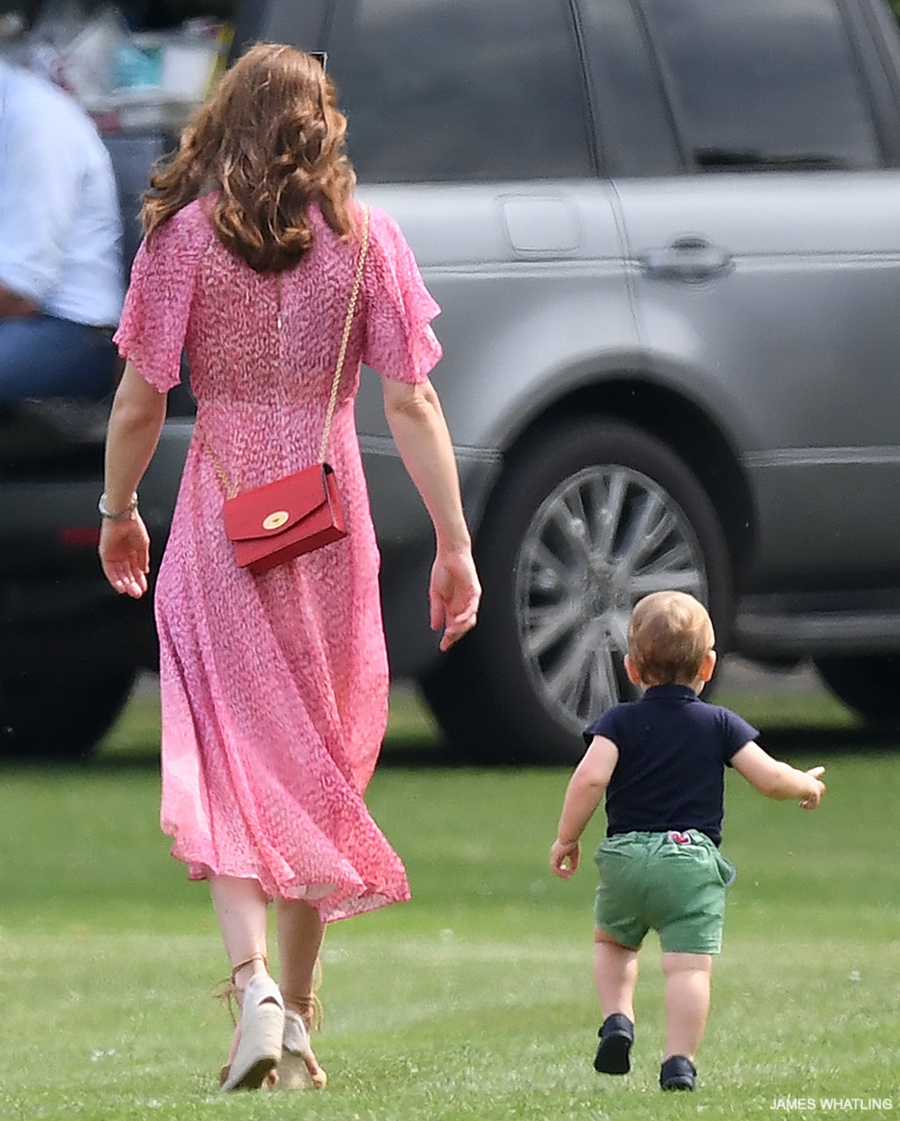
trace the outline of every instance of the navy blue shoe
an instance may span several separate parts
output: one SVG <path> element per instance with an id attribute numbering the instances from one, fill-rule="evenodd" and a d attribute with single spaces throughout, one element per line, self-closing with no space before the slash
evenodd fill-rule
<path id="1" fill-rule="evenodd" d="M 630 1052 L 634 1039 L 634 1023 L 623 1013 L 614 1013 L 606 1018 L 598 1033 L 600 1040 L 594 1061 L 594 1069 L 601 1073 L 623 1075 L 630 1071 Z"/>
<path id="2" fill-rule="evenodd" d="M 696 1068 L 692 1062 L 683 1055 L 674 1055 L 664 1061 L 661 1066 L 659 1079 L 661 1088 L 665 1090 L 688 1090 L 692 1091 L 696 1089 Z"/>

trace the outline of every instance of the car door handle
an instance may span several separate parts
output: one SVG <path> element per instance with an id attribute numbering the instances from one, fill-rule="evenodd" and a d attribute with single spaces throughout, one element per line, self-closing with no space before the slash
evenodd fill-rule
<path id="1" fill-rule="evenodd" d="M 677 279 L 692 282 L 701 281 L 725 274 L 732 266 L 732 258 L 730 254 L 700 237 L 683 237 L 677 239 L 665 248 L 649 250 L 639 258 L 642 268 L 648 276 L 665 279 Z"/>

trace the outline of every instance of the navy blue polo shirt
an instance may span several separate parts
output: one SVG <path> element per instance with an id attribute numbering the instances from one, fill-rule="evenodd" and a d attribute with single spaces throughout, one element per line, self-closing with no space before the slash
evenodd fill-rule
<path id="1" fill-rule="evenodd" d="M 618 748 L 618 759 L 606 792 L 607 836 L 634 831 L 700 830 L 720 845 L 724 804 L 724 769 L 738 750 L 758 736 L 758 730 L 732 711 L 703 702 L 690 686 L 667 684 L 648 688 L 640 700 L 613 705 L 583 733 L 587 745 L 596 734 L 609 739 Z"/>

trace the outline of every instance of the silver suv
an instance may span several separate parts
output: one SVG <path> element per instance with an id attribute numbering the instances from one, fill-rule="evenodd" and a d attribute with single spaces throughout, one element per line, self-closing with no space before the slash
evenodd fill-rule
<path id="1" fill-rule="evenodd" d="M 435 374 L 459 453 L 485 588 L 482 622 L 456 653 L 425 671 L 425 691 L 443 726 L 471 753 L 539 760 L 570 759 L 581 751 L 578 733 L 595 714 L 628 690 L 620 662 L 630 608 L 648 590 L 679 586 L 710 603 L 722 645 L 768 660 L 813 655 L 830 686 L 868 716 L 887 720 L 900 714 L 900 523 L 895 496 L 900 485 L 900 123 L 897 32 L 887 8 L 867 0 L 577 0 L 449 0 L 438 3 L 337 0 L 327 39 L 315 38 L 312 20 L 296 40 L 326 47 L 350 120 L 351 151 L 367 196 L 397 216 L 444 311 L 436 324 L 446 355 Z M 360 400 L 359 419 L 373 463 L 373 494 L 386 548 L 420 538 L 420 557 L 428 556 L 426 523 L 406 499 L 374 393 Z M 423 575 L 400 582 L 387 571 L 394 668 L 421 674 L 430 642 L 418 623 Z"/>
<path id="2" fill-rule="evenodd" d="M 647 591 L 678 586 L 710 604 L 722 647 L 776 662 L 811 656 L 836 693 L 874 721 L 900 717 L 900 522 L 894 497 L 900 481 L 900 46 L 891 11 L 878 0 L 378 0 L 278 0 L 239 4 L 236 43 L 269 38 L 327 52 L 348 118 L 361 195 L 397 217 L 443 310 L 435 325 L 446 355 L 434 375 L 453 434 L 485 592 L 480 626 L 448 657 L 438 658 L 423 606 L 431 546 L 429 523 L 389 441 L 375 378 L 365 379 L 357 416 L 383 556 L 383 596 L 394 675 L 418 678 L 444 730 L 470 758 L 569 762 L 581 752 L 580 728 L 629 688 L 620 665 L 630 608 Z M 173 460 L 184 452 L 181 421 L 171 443 Z"/>

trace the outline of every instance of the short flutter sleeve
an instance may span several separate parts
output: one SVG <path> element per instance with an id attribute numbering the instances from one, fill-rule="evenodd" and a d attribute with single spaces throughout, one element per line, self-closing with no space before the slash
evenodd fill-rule
<path id="1" fill-rule="evenodd" d="M 364 292 L 366 304 L 366 339 L 363 362 L 384 376 L 397 380 L 414 383 L 424 381 L 442 355 L 441 346 L 430 325 L 440 308 L 425 286 L 413 253 L 395 221 L 380 209 L 370 207 L 370 239 L 365 271 Z"/>
<path id="2" fill-rule="evenodd" d="M 121 356 L 131 361 L 148 383 L 160 392 L 166 392 L 180 382 L 181 358 L 201 255 L 209 241 L 210 227 L 198 204 L 194 203 L 178 212 L 141 244 L 135 257 L 119 327 L 114 338 Z"/>

